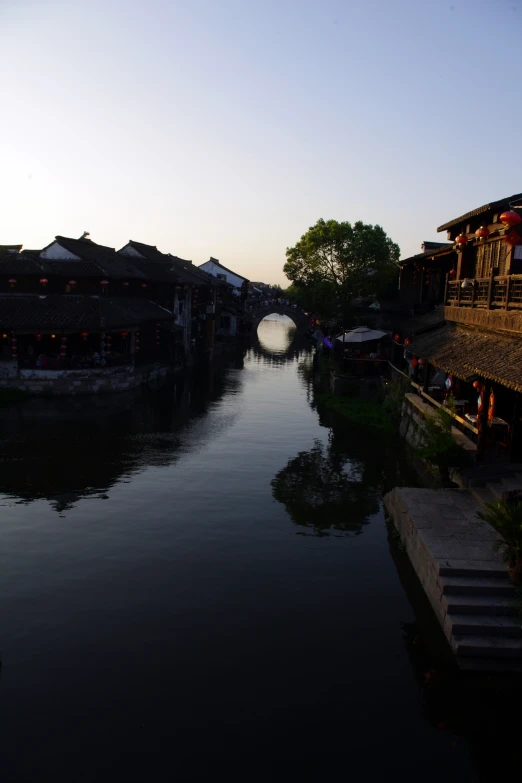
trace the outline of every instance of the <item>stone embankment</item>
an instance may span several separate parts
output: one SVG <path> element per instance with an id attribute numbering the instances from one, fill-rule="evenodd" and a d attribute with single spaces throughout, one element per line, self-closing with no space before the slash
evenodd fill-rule
<path id="1" fill-rule="evenodd" d="M 494 547 L 498 534 L 476 515 L 483 505 L 480 493 L 457 489 L 441 490 L 406 488 L 395 488 L 385 496 L 384 503 L 397 528 L 413 566 L 460 666 L 464 668 L 500 670 L 522 670 L 522 632 L 520 614 L 520 601 L 508 576 L 507 569 Z"/>

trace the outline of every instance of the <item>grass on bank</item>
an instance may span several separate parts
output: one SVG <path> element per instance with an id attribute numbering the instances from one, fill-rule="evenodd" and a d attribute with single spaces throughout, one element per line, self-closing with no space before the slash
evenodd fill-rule
<path id="1" fill-rule="evenodd" d="M 316 402 L 322 407 L 340 414 L 351 423 L 358 426 L 371 428 L 384 434 L 393 434 L 396 430 L 396 425 L 383 405 L 382 400 L 364 400 L 357 397 L 345 396 L 335 396 L 328 392 L 322 391 L 315 394 Z"/>

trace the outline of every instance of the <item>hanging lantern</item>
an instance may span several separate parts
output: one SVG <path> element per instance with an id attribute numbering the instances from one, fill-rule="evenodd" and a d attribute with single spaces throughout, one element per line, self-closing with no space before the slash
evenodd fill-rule
<path id="1" fill-rule="evenodd" d="M 67 343 L 67 339 L 69 339 L 65 336 L 64 335 L 61 339 L 62 344 L 63 343 Z"/>
<path id="2" fill-rule="evenodd" d="M 476 230 L 475 235 L 476 237 L 479 241 L 483 241 L 489 237 L 490 233 L 489 229 L 485 226 L 481 226 Z"/>
<path id="3" fill-rule="evenodd" d="M 456 237 L 456 243 L 459 249 L 461 249 L 467 245 L 468 241 L 466 234 L 462 233 Z"/>
<path id="4" fill-rule="evenodd" d="M 41 278 L 39 282 L 40 282 L 41 285 L 45 287 L 48 283 L 49 282 L 47 278 Z"/>
<path id="5" fill-rule="evenodd" d="M 77 282 L 78 281 L 71 279 L 73 280 L 69 280 L 68 285 L 72 287 L 76 286 Z"/>
<path id="6" fill-rule="evenodd" d="M 56 338 L 56 334 L 52 334 L 50 335 L 51 339 L 55 339 Z"/>
<path id="7" fill-rule="evenodd" d="M 8 281 L 11 288 L 12 288 L 16 285 L 17 281 L 15 278 L 12 278 Z"/>
<path id="8" fill-rule="evenodd" d="M 404 345 L 410 345 L 412 341 L 411 340 L 408 336 L 404 341 Z"/>
<path id="9" fill-rule="evenodd" d="M 105 287 L 109 285 L 109 281 L 107 280 L 102 280 L 100 284 L 101 284 L 101 286 Z"/>
<path id="10" fill-rule="evenodd" d="M 147 288 L 147 284 L 143 282 L 140 285 L 142 289 L 146 289 Z"/>
<path id="11" fill-rule="evenodd" d="M 477 380 L 475 380 L 472 385 L 473 385 L 474 388 L 478 390 L 481 388 L 481 383 Z"/>
<path id="12" fill-rule="evenodd" d="M 413 356 L 411 360 L 411 365 L 413 369 L 417 369 L 416 368 L 418 365 L 418 360 L 416 356 Z"/>
<path id="13" fill-rule="evenodd" d="M 7 335 L 8 337 L 7 333 L 3 333 L 2 336 L 3 339 L 7 339 Z"/>
<path id="14" fill-rule="evenodd" d="M 124 288 L 127 288 L 129 286 L 129 282 L 125 281 L 122 284 Z"/>
<path id="15" fill-rule="evenodd" d="M 521 223 L 522 221 L 522 217 L 517 213 L 513 211 L 506 211 L 500 215 L 500 222 L 507 228 L 511 228 Z"/>
<path id="16" fill-rule="evenodd" d="M 140 349 L 140 332 L 135 332 L 135 352 L 138 352 Z"/>
<path id="17" fill-rule="evenodd" d="M 455 269 L 451 269 L 448 273 L 450 278 L 454 278 L 456 275 L 456 271 Z"/>
<path id="18" fill-rule="evenodd" d="M 128 334 L 128 332 L 121 332 L 120 335 L 123 338 L 127 338 Z"/>
<path id="19" fill-rule="evenodd" d="M 80 335 L 84 341 L 86 340 L 89 334 L 89 332 L 88 331 L 84 331 L 80 333 Z"/>
<path id="20" fill-rule="evenodd" d="M 522 238 L 519 234 L 518 231 L 513 229 L 508 232 L 504 237 L 504 241 L 509 245 L 513 247 L 522 243 Z"/>
<path id="21" fill-rule="evenodd" d="M 400 343 L 401 336 L 400 333 L 396 333 L 394 336 L 394 339 L 395 343 Z"/>
<path id="22" fill-rule="evenodd" d="M 453 385 L 453 379 L 452 375 L 448 375 L 445 381 L 445 386 L 448 391 L 449 391 L 452 389 Z"/>
<path id="23" fill-rule="evenodd" d="M 41 333 L 37 333 L 36 335 L 35 333 L 35 337 L 37 341 L 41 341 L 42 337 L 42 335 Z"/>
<path id="24" fill-rule="evenodd" d="M 473 286 L 473 282 L 467 278 L 465 278 L 462 283 L 461 285 L 461 289 L 467 289 Z"/>
<path id="25" fill-rule="evenodd" d="M 418 361 L 418 366 L 422 368 L 425 366 L 425 363 L 423 359 L 421 358 L 419 358 Z"/>

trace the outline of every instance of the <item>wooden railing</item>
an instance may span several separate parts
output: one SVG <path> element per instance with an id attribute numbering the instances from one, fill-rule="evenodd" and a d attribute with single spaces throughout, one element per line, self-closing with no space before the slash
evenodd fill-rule
<path id="1" fill-rule="evenodd" d="M 464 280 L 448 281 L 447 287 L 446 304 L 450 306 L 469 307 L 488 309 L 498 308 L 507 310 L 511 309 L 522 308 L 522 275 L 504 275 L 485 278 L 467 279 L 468 285 L 462 288 Z"/>

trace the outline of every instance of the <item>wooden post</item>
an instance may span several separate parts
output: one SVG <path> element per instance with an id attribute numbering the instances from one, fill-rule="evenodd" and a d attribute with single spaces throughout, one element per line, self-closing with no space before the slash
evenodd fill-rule
<path id="1" fill-rule="evenodd" d="M 478 431 L 477 446 L 477 460 L 482 461 L 484 451 L 487 432 L 487 421 L 489 398 L 491 389 L 491 385 L 489 381 L 485 381 L 482 385 L 482 389 L 481 393 L 483 402 L 482 411 L 478 411 L 477 418 L 477 427 Z"/>
<path id="2" fill-rule="evenodd" d="M 491 311 L 491 307 L 493 295 L 494 272 L 492 271 L 489 278 L 488 286 L 487 305 L 487 309 Z"/>
<path id="3" fill-rule="evenodd" d="M 448 305 L 448 287 L 449 275 L 450 274 L 446 273 L 445 281 L 444 294 L 444 305 Z"/>
<path id="4" fill-rule="evenodd" d="M 424 367 L 423 392 L 428 393 L 429 379 L 429 362 L 426 361 Z"/>
<path id="5" fill-rule="evenodd" d="M 511 275 L 507 275 L 506 290 L 506 295 L 505 293 L 506 298 L 505 305 L 505 309 L 508 310 L 509 300 L 510 296 L 511 280 Z"/>

